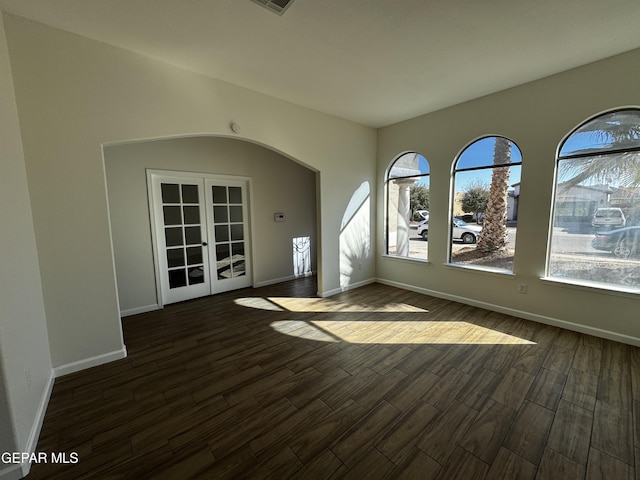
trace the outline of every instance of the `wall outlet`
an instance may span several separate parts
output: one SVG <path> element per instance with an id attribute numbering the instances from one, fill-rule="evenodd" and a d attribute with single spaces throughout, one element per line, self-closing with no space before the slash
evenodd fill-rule
<path id="1" fill-rule="evenodd" d="M 519 284 L 518 287 L 518 293 L 522 294 L 526 294 L 528 290 L 528 285 L 526 284 Z"/>

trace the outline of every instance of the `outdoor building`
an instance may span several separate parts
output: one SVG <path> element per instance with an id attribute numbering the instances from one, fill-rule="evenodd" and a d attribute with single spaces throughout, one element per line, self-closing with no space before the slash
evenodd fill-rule
<path id="1" fill-rule="evenodd" d="M 611 186 L 603 185 L 586 186 L 580 185 L 567 187 L 560 183 L 556 193 L 556 209 L 554 217 L 554 222 L 556 226 L 563 227 L 571 227 L 579 229 L 581 225 L 589 228 L 591 224 L 591 219 L 597 208 L 610 206 L 611 197 L 615 190 Z"/>
<path id="2" fill-rule="evenodd" d="M 517 222 L 518 216 L 518 211 L 520 192 L 520 183 L 516 183 L 510 186 L 513 187 L 508 190 L 508 200 L 507 221 L 512 223 Z"/>
<path id="3" fill-rule="evenodd" d="M 417 153 L 409 153 L 401 156 L 394 164 L 389 174 L 388 189 L 388 241 L 388 253 L 407 257 L 409 253 L 409 230 L 412 219 L 412 214 L 410 202 L 410 189 L 419 179 L 421 172 Z"/>

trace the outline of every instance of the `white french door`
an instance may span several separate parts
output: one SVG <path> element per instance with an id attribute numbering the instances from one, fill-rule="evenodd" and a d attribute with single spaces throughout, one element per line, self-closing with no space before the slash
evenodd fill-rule
<path id="1" fill-rule="evenodd" d="M 245 287 L 252 285 L 248 205 L 248 179 L 232 177 L 190 174 L 177 172 L 157 172 L 149 171 L 148 176 L 153 224 L 154 252 L 159 301 L 162 305 Z"/>
<path id="2" fill-rule="evenodd" d="M 249 225 L 248 218 L 246 182 L 229 180 L 219 177 L 205 180 L 205 185 L 207 209 L 208 238 L 212 240 L 209 249 L 209 256 L 211 264 L 211 293 L 217 293 L 247 287 L 251 285 L 249 245 Z"/>

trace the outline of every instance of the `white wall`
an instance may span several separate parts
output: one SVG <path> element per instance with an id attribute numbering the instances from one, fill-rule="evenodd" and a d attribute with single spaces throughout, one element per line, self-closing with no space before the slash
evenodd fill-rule
<path id="1" fill-rule="evenodd" d="M 0 22 L 0 223 L 0 357 L 0 452 L 25 451 L 35 446 L 43 411 L 50 393 L 52 372 L 38 260 L 27 181 L 11 73 L 3 23 Z M 8 467 L 0 466 L 0 476 L 7 475 Z"/>
<path id="2" fill-rule="evenodd" d="M 5 20 L 31 197 L 53 364 L 67 371 L 97 361 L 115 358 L 124 353 L 109 227 L 102 145 L 132 140 L 199 135 L 230 135 L 229 124 L 233 120 L 241 126 L 240 137 L 282 153 L 319 172 L 319 291 L 325 292 L 340 288 L 340 251 L 339 236 L 342 217 L 353 194 L 364 181 L 375 184 L 375 130 L 291 104 L 18 17 L 5 14 Z M 374 277 L 374 262 L 371 254 L 349 280 L 354 283 Z"/>
<path id="3" fill-rule="evenodd" d="M 190 137 L 110 146 L 105 148 L 105 160 L 109 203 L 116 267 L 117 282 L 121 312 L 140 311 L 157 303 L 145 169 L 178 170 L 201 173 L 247 176 L 252 178 L 253 247 L 255 252 L 253 263 L 255 285 L 291 278 L 294 274 L 292 247 L 292 238 L 303 236 L 312 238 L 312 257 L 314 270 L 316 251 L 316 187 L 315 172 L 267 148 L 232 138 L 210 137 Z M 285 212 L 285 223 L 276 223 L 273 216 L 275 212 Z"/>
<path id="4" fill-rule="evenodd" d="M 595 289 L 567 287 L 543 280 L 556 151 L 557 145 L 570 130 L 590 116 L 615 107 L 640 104 L 638 84 L 640 77 L 640 49 L 631 52 L 404 122 L 379 130 L 378 175 L 382 180 L 386 167 L 399 152 L 413 150 L 424 154 L 430 163 L 431 173 L 429 251 L 431 265 L 409 263 L 382 256 L 384 228 L 382 182 L 378 186 L 378 247 L 377 276 L 386 281 L 409 285 L 441 295 L 486 305 L 541 320 L 570 322 L 567 327 L 601 333 L 612 332 L 615 339 L 640 343 L 639 300 L 636 295 L 614 295 Z M 465 145 L 479 136 L 492 134 L 503 135 L 515 141 L 523 153 L 522 179 L 514 275 L 480 273 L 469 269 L 447 266 L 447 218 L 449 206 L 449 180 L 453 160 Z M 528 285 L 528 294 L 517 294 L 517 287 L 521 282 Z"/>

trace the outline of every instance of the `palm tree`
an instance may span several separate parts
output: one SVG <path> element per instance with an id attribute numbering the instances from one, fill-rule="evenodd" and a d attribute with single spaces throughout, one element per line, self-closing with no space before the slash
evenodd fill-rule
<path id="1" fill-rule="evenodd" d="M 477 245 L 477 250 L 485 253 L 489 253 L 504 250 L 507 244 L 508 234 L 506 226 L 507 210 L 508 185 L 509 181 L 511 157 L 511 142 L 503 137 L 495 137 L 494 154 L 494 167 L 492 171 L 492 178 L 490 188 L 483 229 L 480 233 Z"/>
<path id="2" fill-rule="evenodd" d="M 589 180 L 593 182 L 605 184 L 613 182 L 618 186 L 629 187 L 635 187 L 640 186 L 640 110 L 634 109 L 616 111 L 601 115 L 587 122 L 576 130 L 567 138 L 560 151 L 559 160 L 559 179 L 564 187 L 568 189 Z"/>

